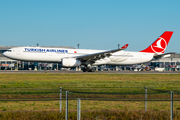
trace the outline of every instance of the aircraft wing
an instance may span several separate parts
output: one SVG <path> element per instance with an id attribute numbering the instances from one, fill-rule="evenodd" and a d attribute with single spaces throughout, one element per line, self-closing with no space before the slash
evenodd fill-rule
<path id="1" fill-rule="evenodd" d="M 83 62 L 87 62 L 94 63 L 96 60 L 103 59 L 103 58 L 111 56 L 111 54 L 125 49 L 128 47 L 128 44 L 125 45 L 119 49 L 111 50 L 103 52 L 102 52 L 91 54 L 86 55 L 78 56 L 75 58 Z"/>
<path id="2" fill-rule="evenodd" d="M 165 57 L 163 58 L 167 57 L 170 57 L 171 54 L 175 54 L 175 52 L 169 52 L 171 53 L 158 54 L 154 54 L 154 57 L 155 59 L 159 59 Z"/>

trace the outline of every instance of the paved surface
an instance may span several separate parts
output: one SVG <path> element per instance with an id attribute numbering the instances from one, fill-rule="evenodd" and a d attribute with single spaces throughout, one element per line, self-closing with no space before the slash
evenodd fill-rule
<path id="1" fill-rule="evenodd" d="M 37 74 L 51 73 L 58 74 L 63 73 L 63 74 L 67 73 L 76 74 L 180 74 L 180 71 L 167 71 L 163 72 L 149 71 L 102 71 L 90 72 L 74 71 L 52 71 L 54 70 L 50 71 L 46 70 L 47 71 L 32 71 L 34 70 L 30 71 L 26 70 L 13 71 L 9 70 L 5 71 L 6 70 L 0 70 L 0 73 L 8 73 L 6 74 L 10 73 L 13 74 L 28 73 L 36 74 L 39 73 Z"/>

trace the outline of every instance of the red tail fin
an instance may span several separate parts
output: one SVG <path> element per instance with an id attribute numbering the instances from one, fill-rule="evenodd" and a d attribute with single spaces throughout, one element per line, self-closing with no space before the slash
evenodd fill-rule
<path id="1" fill-rule="evenodd" d="M 155 53 L 164 53 L 164 52 L 166 48 L 173 33 L 172 31 L 166 31 L 157 39 L 156 40 L 156 41 L 149 46 L 149 47 L 144 50 L 140 51 L 140 52 Z"/>

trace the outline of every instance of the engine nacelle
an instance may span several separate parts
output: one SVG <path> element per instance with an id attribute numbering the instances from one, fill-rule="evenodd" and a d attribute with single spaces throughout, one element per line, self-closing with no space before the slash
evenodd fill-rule
<path id="1" fill-rule="evenodd" d="M 63 59 L 62 60 L 62 66 L 69 67 L 73 67 L 80 66 L 82 64 L 80 60 L 73 59 L 69 58 L 71 59 L 65 59 L 67 58 Z"/>

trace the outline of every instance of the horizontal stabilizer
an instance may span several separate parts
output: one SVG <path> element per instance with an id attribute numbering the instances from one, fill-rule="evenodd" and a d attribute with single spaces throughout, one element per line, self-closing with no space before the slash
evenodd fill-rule
<path id="1" fill-rule="evenodd" d="M 168 57 L 170 57 L 171 54 L 175 54 L 175 52 L 169 52 L 171 53 L 158 54 L 154 54 L 154 56 L 152 56 L 156 59 L 159 59 L 165 57 L 163 58 Z"/>

